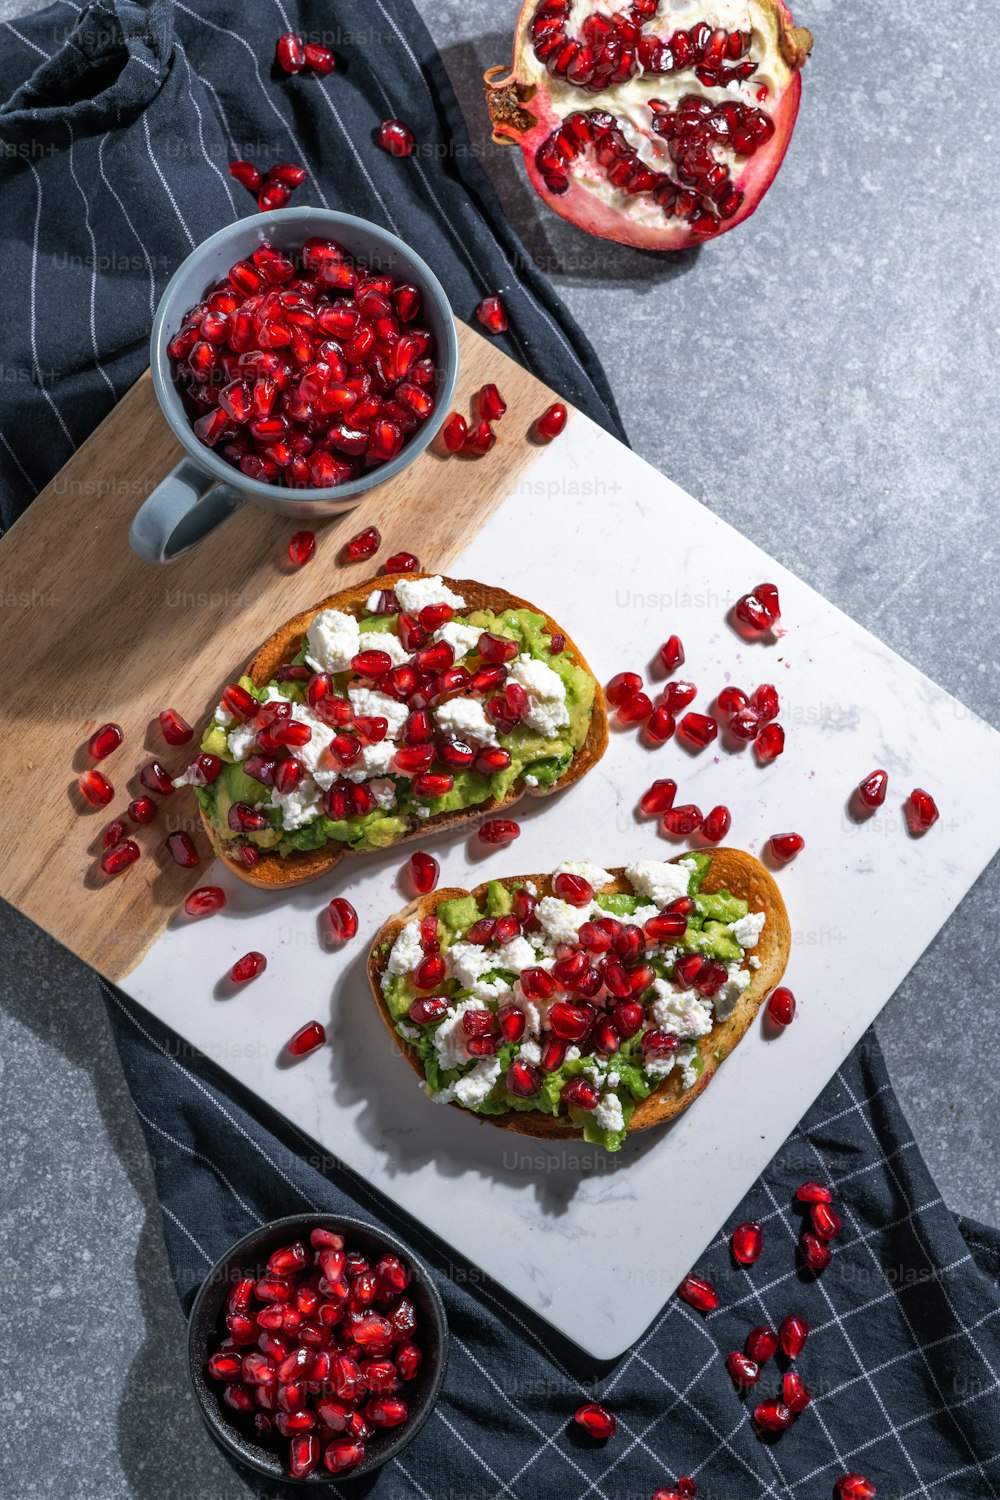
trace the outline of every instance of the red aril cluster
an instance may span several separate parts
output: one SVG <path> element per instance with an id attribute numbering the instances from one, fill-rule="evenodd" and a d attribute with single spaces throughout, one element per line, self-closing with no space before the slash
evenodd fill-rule
<path id="1" fill-rule="evenodd" d="M 460 413 L 452 413 L 442 429 L 442 443 L 449 453 L 462 453 L 478 457 L 487 454 L 495 444 L 497 438 L 492 426 L 501 419 L 507 410 L 507 404 L 496 384 L 488 383 L 478 390 L 475 398 L 471 425 Z"/>
<path id="2" fill-rule="evenodd" d="M 289 32 L 279 36 L 276 45 L 275 61 L 281 72 L 294 75 L 304 72 L 311 72 L 321 76 L 329 75 L 335 68 L 335 57 L 331 50 L 319 43 L 307 40 L 295 33 Z"/>
<path id="3" fill-rule="evenodd" d="M 298 251 L 283 251 L 265 243 L 230 268 L 227 278 L 215 284 L 188 313 L 166 346 L 195 436 L 250 479 L 297 489 L 336 487 L 392 460 L 433 411 L 436 374 L 434 338 L 418 323 L 421 301 L 418 289 L 390 274 L 361 267 L 335 240 L 312 238 Z"/>
<path id="4" fill-rule="evenodd" d="M 308 174 L 305 168 L 296 163 L 284 161 L 276 163 L 264 172 L 258 167 L 248 161 L 240 159 L 229 163 L 229 174 L 256 197 L 259 209 L 264 212 L 285 207 L 290 202 L 293 191 L 304 182 Z"/>
<path id="5" fill-rule="evenodd" d="M 777 624 L 781 615 L 780 603 L 777 587 L 772 583 L 761 583 L 748 593 L 739 598 L 733 608 L 733 615 L 743 632 L 753 635 L 763 634 L 773 629 Z"/>
<path id="6" fill-rule="evenodd" d="M 356 1468 L 364 1461 L 367 1444 L 378 1431 L 402 1426 L 411 1415 L 407 1387 L 419 1375 L 423 1360 L 418 1313 L 408 1293 L 411 1269 L 391 1251 L 373 1261 L 350 1248 L 337 1230 L 317 1226 L 304 1238 L 277 1248 L 266 1264 L 236 1278 L 224 1306 L 224 1330 L 208 1356 L 206 1372 L 236 1424 L 249 1437 L 283 1448 L 291 1476 L 303 1480 L 321 1465 L 336 1475 Z"/>

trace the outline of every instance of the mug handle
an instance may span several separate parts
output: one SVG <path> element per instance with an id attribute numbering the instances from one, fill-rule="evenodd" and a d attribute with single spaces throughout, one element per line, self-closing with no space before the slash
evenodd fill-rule
<path id="1" fill-rule="evenodd" d="M 153 565 L 170 561 L 196 545 L 242 504 L 243 498 L 239 492 L 221 481 L 214 479 L 190 458 L 183 458 L 145 500 L 134 517 L 129 530 L 129 541 L 134 552 L 143 560 Z"/>

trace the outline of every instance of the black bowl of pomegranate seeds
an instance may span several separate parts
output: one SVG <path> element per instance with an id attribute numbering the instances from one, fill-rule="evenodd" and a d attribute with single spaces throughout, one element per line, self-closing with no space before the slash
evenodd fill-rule
<path id="1" fill-rule="evenodd" d="M 210 1433 L 230 1454 L 270 1479 L 322 1484 L 368 1474 L 398 1454 L 424 1426 L 437 1399 L 446 1371 L 448 1331 L 443 1303 L 427 1269 L 396 1238 L 358 1219 L 309 1215 L 276 1220 L 244 1237 L 214 1266 L 196 1296 L 190 1315 L 188 1345 L 191 1379 Z"/>
<path id="2" fill-rule="evenodd" d="M 188 256 L 169 282 L 156 313 L 151 340 L 151 367 L 156 394 L 172 431 L 203 470 L 247 498 L 296 517 L 332 514 L 354 506 L 367 490 L 398 473 L 430 444 L 451 407 L 459 356 L 454 321 L 444 290 L 427 264 L 398 238 L 373 223 L 345 214 L 312 208 L 288 208 L 239 220 L 207 239 Z"/>

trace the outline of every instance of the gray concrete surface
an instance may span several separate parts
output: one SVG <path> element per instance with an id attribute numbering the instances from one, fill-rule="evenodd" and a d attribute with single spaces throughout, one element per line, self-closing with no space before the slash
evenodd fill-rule
<path id="1" fill-rule="evenodd" d="M 516 152 L 486 154 L 507 213 L 589 333 L 609 375 L 635 448 L 994 724 L 1000 724 L 997 626 L 995 342 L 1000 204 L 981 184 L 982 93 L 967 84 L 982 73 L 980 37 L 993 18 L 984 0 L 958 0 L 930 55 L 923 40 L 925 11 L 910 0 L 869 15 L 822 0 L 801 0 L 795 16 L 817 32 L 817 53 L 808 66 L 804 110 L 787 164 L 756 220 L 717 244 L 670 264 L 588 240 L 543 211 L 526 188 Z M 243 1493 L 203 1432 L 182 1380 L 182 1326 L 166 1264 L 151 1174 L 92 976 L 15 913 L 1 910 L 0 1044 L 7 1171 L 0 1206 L 6 1273 L 8 1417 L 0 1437 L 0 1495 L 21 1498 L 55 1494 L 98 1500 L 225 1500 Z M 982 1038 L 998 988 L 982 944 L 998 931 L 1000 864 L 995 862 L 889 1004 L 878 1026 L 893 1080 L 929 1164 L 952 1208 L 994 1223 L 1000 1221 L 1000 1167 L 994 1061 Z M 514 0 L 419 0 L 484 152 L 488 150 L 479 79 L 484 67 L 507 58 Z M 41 1376 L 73 1419 L 54 1441 L 29 1420 Z M 32 8 L 18 0 L 0 0 L 0 20 Z"/>

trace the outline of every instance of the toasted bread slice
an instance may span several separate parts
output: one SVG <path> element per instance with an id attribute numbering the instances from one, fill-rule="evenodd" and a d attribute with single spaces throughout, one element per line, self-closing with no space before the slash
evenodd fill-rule
<path id="1" fill-rule="evenodd" d="M 526 794 L 543 797 L 577 782 L 601 759 L 608 745 L 607 711 L 600 685 L 595 676 L 595 695 L 588 736 L 564 774 L 548 787 L 528 787 L 520 777 L 502 799 L 491 798 L 470 808 L 444 813 L 422 821 L 396 842 L 426 837 L 431 832 L 478 820 L 512 806 Z M 335 593 L 285 622 L 260 646 L 243 671 L 260 688 L 273 679 L 279 667 L 290 662 L 298 652 L 311 621 L 320 611 L 331 608 L 364 615 L 366 601 L 373 590 L 389 590 L 402 578 L 412 579 L 432 574 L 384 574 Z M 315 879 L 330 872 L 346 855 L 366 852 L 331 843 L 314 850 L 297 850 L 284 856 L 263 849 L 257 864 L 251 870 L 230 855 L 202 810 L 202 821 L 215 852 L 239 878 L 252 885 L 276 890 L 289 888 Z M 538 607 L 502 589 L 470 580 L 445 577 L 442 582 L 466 600 L 464 614 L 479 611 L 529 610 L 544 617 L 550 632 L 564 634 L 567 650 L 575 663 L 594 677 L 580 649 L 552 618 Z"/>
<path id="2" fill-rule="evenodd" d="M 761 963 L 727 1020 L 715 1024 L 711 1032 L 696 1042 L 704 1067 L 698 1082 L 684 1090 L 679 1070 L 673 1069 L 646 1100 L 637 1101 L 629 1126 L 629 1134 L 675 1119 L 704 1091 L 720 1063 L 744 1037 L 767 995 L 781 980 L 790 952 L 790 929 L 787 911 L 778 887 L 768 871 L 756 858 L 738 849 L 722 848 L 711 850 L 712 862 L 701 889 L 706 895 L 723 889 L 747 902 L 751 912 L 765 912 L 766 921 L 754 953 Z M 403 1054 L 421 1079 L 425 1073 L 417 1050 L 398 1034 L 382 992 L 381 981 L 392 944 L 408 921 L 431 915 L 442 901 L 473 895 L 478 901 L 486 894 L 486 883 L 467 891 L 459 888 L 441 889 L 414 901 L 384 924 L 375 937 L 368 963 L 370 988 L 383 1020 Z M 479 1115 L 481 1120 L 519 1134 L 554 1139 L 582 1138 L 582 1132 L 568 1120 L 536 1111 L 512 1111 L 504 1115 Z M 532 879 L 540 897 L 552 893 L 552 878 L 546 875 L 508 877 L 500 882 L 512 888 Z M 610 868 L 615 883 L 604 888 L 601 894 L 632 891 L 622 868 Z M 475 1113 L 454 1102 L 450 1106 L 466 1114 Z"/>

